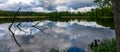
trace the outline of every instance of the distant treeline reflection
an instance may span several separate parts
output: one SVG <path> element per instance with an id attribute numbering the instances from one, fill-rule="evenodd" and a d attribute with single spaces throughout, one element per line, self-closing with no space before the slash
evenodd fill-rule
<path id="1" fill-rule="evenodd" d="M 83 20 L 90 21 L 94 21 L 101 25 L 112 28 L 113 30 L 114 28 L 114 19 L 112 18 L 17 18 L 17 20 L 15 21 L 20 22 L 27 22 L 40 21 L 48 20 L 56 22 L 67 22 L 72 20 L 76 20 L 80 21 Z M 10 23 L 12 20 L 12 18 L 0 18 L 0 23 Z"/>

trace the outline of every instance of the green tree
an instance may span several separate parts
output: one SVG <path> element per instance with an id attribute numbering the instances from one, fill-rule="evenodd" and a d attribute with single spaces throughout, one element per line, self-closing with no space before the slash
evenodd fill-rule
<path id="1" fill-rule="evenodd" d="M 111 4 L 111 0 L 94 0 L 94 3 L 96 3 L 98 7 L 99 6 L 101 8 L 107 7 L 111 7 L 112 3 Z"/>
<path id="2" fill-rule="evenodd" d="M 112 5 L 111 0 L 94 0 L 94 3 L 96 3 L 98 7 L 95 9 L 90 11 L 95 12 L 93 13 L 94 17 L 112 17 L 113 15 L 112 9 Z"/>

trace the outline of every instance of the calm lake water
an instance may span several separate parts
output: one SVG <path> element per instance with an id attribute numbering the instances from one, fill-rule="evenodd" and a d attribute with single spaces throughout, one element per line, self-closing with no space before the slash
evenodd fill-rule
<path id="1" fill-rule="evenodd" d="M 87 51 L 89 51 L 88 45 L 96 39 L 100 39 L 100 40 L 109 38 L 107 39 L 115 38 L 115 33 L 113 29 L 110 29 L 110 27 L 107 27 L 100 25 L 93 21 L 83 21 L 85 20 L 78 21 L 76 20 L 64 22 L 56 22 L 45 20 L 46 21 L 41 21 L 28 22 L 24 22 L 21 24 L 21 28 L 26 31 L 26 33 L 22 31 L 21 31 L 16 27 L 12 27 L 12 31 L 15 32 L 18 42 L 22 45 L 22 48 L 35 52 L 46 52 L 50 50 L 48 49 L 54 48 L 58 48 L 62 50 L 68 48 L 73 47 L 77 47 L 83 49 Z M 10 34 L 11 34 L 8 30 L 8 25 L 9 27 L 10 23 L 4 23 L 0 24 L 0 45 L 3 45 L 3 47 L 5 46 L 10 49 L 11 52 L 16 52 L 20 49 L 19 48 L 12 39 Z M 43 29 L 43 31 L 41 31 L 35 28 L 31 27 L 33 25 L 37 23 L 38 22 L 40 23 L 36 26 L 36 27 L 40 29 Z M 19 23 L 14 24 L 16 25 Z M 44 30 L 44 34 L 43 32 Z"/>

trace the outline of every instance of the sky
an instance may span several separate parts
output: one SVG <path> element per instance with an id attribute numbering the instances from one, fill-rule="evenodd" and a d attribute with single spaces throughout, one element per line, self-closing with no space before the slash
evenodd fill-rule
<path id="1" fill-rule="evenodd" d="M 42 12 L 46 12 L 59 11 L 57 12 L 62 11 L 67 11 L 76 12 L 80 11 L 83 12 L 90 11 L 91 8 L 95 8 L 96 6 L 96 4 L 92 2 L 94 1 L 92 0 L 0 0 L 0 10 L 17 11 L 16 10 L 20 7 L 21 7 L 21 11 L 27 11 Z"/>

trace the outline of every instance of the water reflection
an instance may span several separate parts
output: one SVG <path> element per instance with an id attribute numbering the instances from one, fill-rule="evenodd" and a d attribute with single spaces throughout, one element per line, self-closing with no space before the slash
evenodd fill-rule
<path id="1" fill-rule="evenodd" d="M 30 22 L 26 22 L 22 23 L 22 29 L 23 29 L 29 33 L 26 33 L 19 30 L 15 27 L 14 27 L 11 29 L 15 32 L 17 39 L 24 49 L 29 50 L 35 52 L 46 52 L 50 50 L 48 49 L 55 48 L 64 49 L 76 46 L 76 47 L 81 48 L 85 50 L 87 50 L 88 46 L 88 44 L 89 44 L 93 41 L 95 40 L 93 39 L 100 39 L 100 40 L 108 38 L 113 38 L 115 37 L 115 33 L 114 30 L 110 29 L 108 28 L 110 27 L 105 27 L 101 25 L 99 25 L 95 22 L 80 21 L 74 20 L 76 21 L 62 22 L 58 22 L 46 21 L 42 21 L 36 26 L 41 29 L 46 28 L 48 29 L 44 30 L 44 32 L 48 34 L 47 35 L 43 33 L 37 29 L 33 28 L 31 28 L 31 25 L 35 24 L 40 21 Z M 8 47 L 10 48 L 11 52 L 17 52 L 18 48 L 19 49 L 15 43 L 11 38 L 12 37 L 8 34 L 10 34 L 8 30 L 8 27 L 10 23 L 5 23 L 0 25 L 0 44 L 4 44 Z M 30 29 L 31 31 L 33 33 L 30 33 Z"/>

